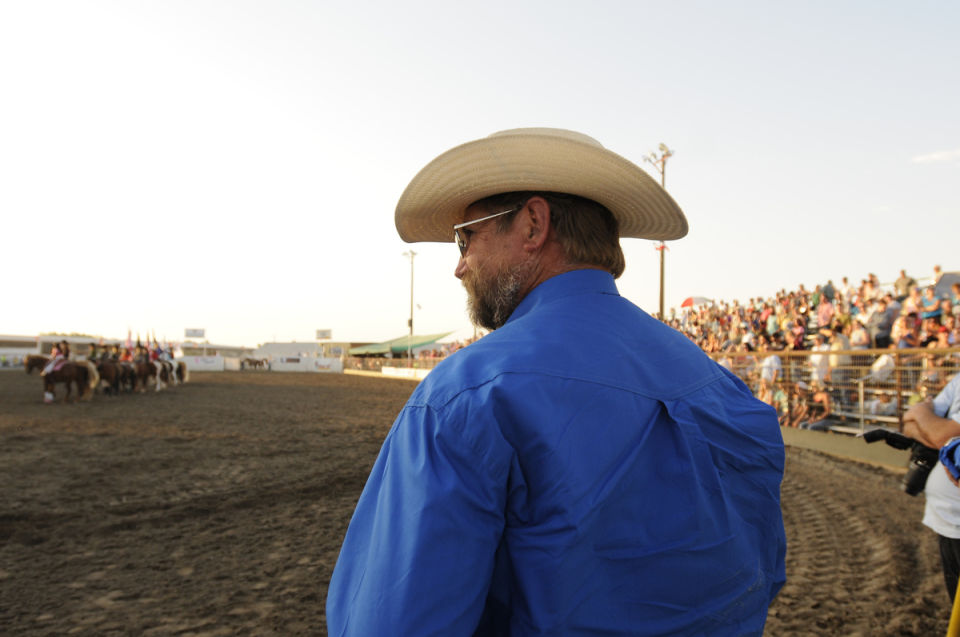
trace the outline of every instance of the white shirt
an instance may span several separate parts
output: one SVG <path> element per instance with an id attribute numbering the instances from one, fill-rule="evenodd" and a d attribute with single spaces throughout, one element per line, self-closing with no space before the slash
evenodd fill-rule
<path id="1" fill-rule="evenodd" d="M 938 462 L 932 470 L 925 487 L 926 506 L 922 523 L 940 535 L 953 539 L 960 539 L 960 489 L 949 480 L 942 465 Z M 938 416 L 950 418 L 960 423 L 960 374 L 957 374 L 934 400 L 933 409 Z"/>
<path id="2" fill-rule="evenodd" d="M 811 382 L 823 383 L 826 377 L 829 366 L 829 360 L 827 356 L 820 354 L 814 354 L 809 357 L 809 362 L 811 366 Z M 829 350 L 829 346 L 825 343 L 813 347 L 813 351 L 823 352 Z"/>
<path id="3" fill-rule="evenodd" d="M 763 359 L 763 361 L 760 366 L 761 370 L 761 378 L 769 382 L 773 382 L 775 373 L 778 374 L 782 369 L 782 365 L 780 357 L 774 354 L 771 354 Z"/>

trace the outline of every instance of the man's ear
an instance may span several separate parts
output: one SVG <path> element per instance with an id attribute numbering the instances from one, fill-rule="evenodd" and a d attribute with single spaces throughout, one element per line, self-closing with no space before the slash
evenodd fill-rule
<path id="1" fill-rule="evenodd" d="M 550 205 L 543 197 L 535 196 L 528 200 L 523 211 L 521 211 L 523 223 L 523 247 L 526 251 L 535 252 L 541 249 L 546 242 L 550 232 Z"/>

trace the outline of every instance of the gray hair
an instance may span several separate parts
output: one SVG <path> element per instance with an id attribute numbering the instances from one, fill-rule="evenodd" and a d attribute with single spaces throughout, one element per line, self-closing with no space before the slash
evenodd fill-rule
<path id="1" fill-rule="evenodd" d="M 619 240 L 619 222 L 608 209 L 595 201 L 580 196 L 554 192 L 520 191 L 498 194 L 482 199 L 472 204 L 490 213 L 523 206 L 532 197 L 538 196 L 546 200 L 550 207 L 550 220 L 557 239 L 568 262 L 573 265 L 587 265 L 602 268 L 618 279 L 625 269 L 625 260 Z M 515 215 L 505 215 L 497 219 L 498 231 L 503 232 L 512 224 Z"/>

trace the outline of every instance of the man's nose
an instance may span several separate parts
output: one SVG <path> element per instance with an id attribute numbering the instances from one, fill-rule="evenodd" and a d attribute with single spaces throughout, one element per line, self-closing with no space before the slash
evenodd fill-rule
<path id="1" fill-rule="evenodd" d="M 466 267 L 465 256 L 461 255 L 457 265 L 455 269 L 455 274 L 456 278 L 461 279 L 465 273 Z"/>

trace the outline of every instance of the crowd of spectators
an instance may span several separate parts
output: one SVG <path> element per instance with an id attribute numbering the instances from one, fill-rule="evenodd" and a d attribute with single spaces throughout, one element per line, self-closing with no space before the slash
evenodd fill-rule
<path id="1" fill-rule="evenodd" d="M 480 339 L 485 333 L 481 331 L 473 337 L 465 340 L 459 340 L 446 343 L 438 343 L 435 348 L 429 349 L 424 348 L 418 351 L 417 358 L 420 361 L 431 361 L 436 362 L 465 347 Z"/>
<path id="2" fill-rule="evenodd" d="M 874 352 L 872 356 L 856 356 L 858 350 L 921 348 L 947 348 L 960 345 L 960 282 L 938 293 L 936 286 L 942 274 L 938 265 L 922 285 L 904 271 L 892 284 L 882 284 L 873 273 L 854 285 L 845 276 L 838 286 L 831 280 L 810 290 L 803 285 L 789 292 L 784 289 L 767 298 L 750 298 L 746 303 L 710 301 L 669 313 L 668 323 L 685 334 L 722 364 L 744 377 L 758 397 L 779 409 L 782 425 L 818 429 L 826 428 L 836 403 L 851 398 L 841 389 L 850 386 L 851 377 L 863 365 L 880 380 L 891 373 L 893 357 Z M 920 355 L 917 378 L 911 380 L 912 400 L 916 400 L 942 386 L 954 370 L 939 369 L 946 359 Z M 900 406 L 896 398 L 880 392 L 868 407 L 878 414 L 894 415 Z M 802 374 L 793 369 L 792 382 L 784 382 L 784 364 L 777 352 L 808 351 L 809 355 L 791 358 L 789 365 L 803 365 Z"/>
<path id="3" fill-rule="evenodd" d="M 803 284 L 793 291 L 782 290 L 767 298 L 751 298 L 745 302 L 710 301 L 672 311 L 666 322 L 682 332 L 716 360 L 745 380 L 757 396 L 777 409 L 783 426 L 825 430 L 852 399 L 853 379 L 867 373 L 879 384 L 892 378 L 895 365 L 893 356 L 876 350 L 909 349 L 919 350 L 912 358 L 900 357 L 900 362 L 915 360 L 915 373 L 908 374 L 909 397 L 901 397 L 889 391 L 875 391 L 863 407 L 872 415 L 891 417 L 911 403 L 937 393 L 960 364 L 960 357 L 947 358 L 924 354 L 918 348 L 947 348 L 960 346 L 960 281 L 938 292 L 936 286 L 943 272 L 935 265 L 932 276 L 922 279 L 922 284 L 902 270 L 895 282 L 884 284 L 872 273 L 855 285 L 844 276 L 837 286 L 832 280 L 808 290 Z M 472 339 L 443 344 L 416 352 L 415 366 L 432 366 L 448 355 L 480 338 L 482 334 Z M 807 352 L 801 356 L 789 355 L 785 363 L 780 353 Z M 858 356 L 859 350 L 874 350 Z"/>

